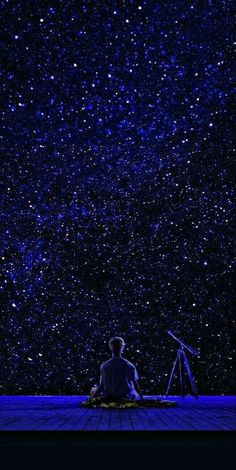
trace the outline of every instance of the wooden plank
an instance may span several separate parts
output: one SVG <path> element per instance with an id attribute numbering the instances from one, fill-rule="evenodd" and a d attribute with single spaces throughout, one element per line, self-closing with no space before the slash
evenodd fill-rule
<path id="1" fill-rule="evenodd" d="M 190 397 L 183 399 L 179 397 L 174 397 L 178 403 L 177 408 L 127 409 L 88 409 L 80 407 L 80 402 L 86 397 L 66 396 L 35 397 L 3 396 L 0 399 L 0 430 L 81 430 L 92 431 L 96 430 L 103 431 L 108 430 L 113 431 L 118 430 L 131 431 L 144 430 L 148 431 L 159 430 L 165 431 L 176 430 L 184 431 L 189 430 L 236 430 L 235 397 L 200 397 L 198 401 Z"/>

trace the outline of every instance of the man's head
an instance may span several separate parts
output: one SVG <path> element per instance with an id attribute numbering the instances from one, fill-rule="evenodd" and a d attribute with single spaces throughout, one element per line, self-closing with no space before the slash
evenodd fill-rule
<path id="1" fill-rule="evenodd" d="M 123 338 L 119 337 L 114 337 L 110 339 L 109 344 L 110 349 L 113 355 L 120 355 L 123 351 L 125 346 L 125 342 L 124 342 Z"/>

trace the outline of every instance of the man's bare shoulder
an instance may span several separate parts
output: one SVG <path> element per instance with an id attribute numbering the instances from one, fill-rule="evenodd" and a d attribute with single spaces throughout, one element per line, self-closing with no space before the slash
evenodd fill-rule
<path id="1" fill-rule="evenodd" d="M 126 359 L 122 357 L 118 358 L 116 359 L 118 359 L 120 364 L 127 366 L 129 368 L 135 368 L 134 364 L 133 364 L 129 361 Z M 101 364 L 101 369 L 108 367 L 108 366 L 113 364 L 114 361 L 112 360 L 115 358 L 110 358 L 110 359 Z"/>
<path id="2" fill-rule="evenodd" d="M 124 358 L 122 358 L 126 365 L 131 368 L 135 368 L 134 364 L 126 359 Z"/>
<path id="3" fill-rule="evenodd" d="M 112 358 L 109 359 L 101 364 L 101 368 L 103 368 L 107 366 L 112 362 Z"/>

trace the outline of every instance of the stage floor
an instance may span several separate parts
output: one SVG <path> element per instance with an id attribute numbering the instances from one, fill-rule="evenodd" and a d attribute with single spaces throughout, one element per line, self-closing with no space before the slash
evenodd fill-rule
<path id="1" fill-rule="evenodd" d="M 236 396 L 201 396 L 197 399 L 190 397 L 183 398 L 174 396 L 168 398 L 177 402 L 177 408 L 129 409 L 122 410 L 96 409 L 87 409 L 79 407 L 79 403 L 87 397 L 81 396 L 0 396 L 0 431 L 28 431 L 111 431 L 232 431 L 236 429 Z"/>

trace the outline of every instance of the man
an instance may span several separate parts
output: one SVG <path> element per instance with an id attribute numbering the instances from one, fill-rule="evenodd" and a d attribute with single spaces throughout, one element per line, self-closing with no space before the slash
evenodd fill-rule
<path id="1" fill-rule="evenodd" d="M 137 398 L 137 395 L 143 400 L 142 392 L 138 383 L 138 374 L 134 365 L 126 359 L 122 357 L 125 345 L 123 338 L 119 337 L 114 337 L 109 341 L 109 345 L 112 355 L 111 359 L 103 363 L 100 370 L 100 384 L 96 389 L 92 389 L 91 393 L 93 397 L 101 396 L 109 398 L 114 398 L 118 399 L 125 398 L 130 399 Z"/>

